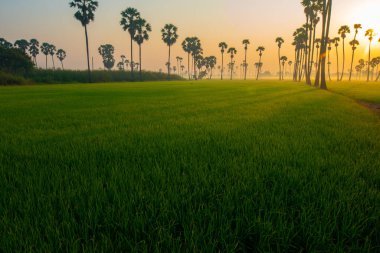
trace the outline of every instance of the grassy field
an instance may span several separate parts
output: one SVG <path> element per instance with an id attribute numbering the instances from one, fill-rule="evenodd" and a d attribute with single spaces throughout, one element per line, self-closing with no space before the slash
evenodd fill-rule
<path id="1" fill-rule="evenodd" d="M 0 88 L 0 252 L 67 252 L 90 251 L 120 252 L 378 252 L 380 245 L 380 117 L 348 97 L 290 82 L 223 82 L 204 82 L 143 83 L 6 87 Z M 334 84 L 330 87 L 335 91 L 356 98 L 380 101 L 380 92 L 367 85 Z"/>

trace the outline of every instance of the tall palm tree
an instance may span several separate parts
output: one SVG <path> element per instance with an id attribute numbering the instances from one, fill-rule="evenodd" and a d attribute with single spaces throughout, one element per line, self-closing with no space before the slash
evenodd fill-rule
<path id="1" fill-rule="evenodd" d="M 63 61 L 66 57 L 66 53 L 63 49 L 59 49 L 56 54 L 57 57 L 61 63 L 62 69 L 63 70 L 64 70 Z"/>
<path id="2" fill-rule="evenodd" d="M 47 68 L 47 56 L 49 55 L 50 51 L 50 44 L 45 42 L 43 44 L 42 42 L 41 49 L 40 47 L 42 53 L 45 55 L 46 59 L 46 70 Z"/>
<path id="3" fill-rule="evenodd" d="M 51 56 L 53 67 L 54 71 L 55 70 L 55 66 L 54 59 L 53 55 L 54 56 L 56 52 L 56 47 L 54 45 L 50 44 L 49 47 L 49 53 Z"/>
<path id="4" fill-rule="evenodd" d="M 152 31 L 151 26 L 145 19 L 141 19 L 141 18 L 137 20 L 137 31 L 134 38 L 139 47 L 139 62 L 140 60 L 139 69 L 139 78 L 141 82 L 142 80 L 142 56 L 141 49 L 143 42 L 149 40 L 149 32 L 151 32 Z"/>
<path id="5" fill-rule="evenodd" d="M 256 80 L 258 80 L 262 65 L 261 58 L 262 60 L 263 51 L 264 53 L 265 49 L 263 46 L 259 46 L 256 50 L 258 53 L 259 51 L 259 59 L 258 68 Z"/>
<path id="6" fill-rule="evenodd" d="M 232 47 L 228 49 L 227 53 L 230 54 L 230 60 L 231 68 L 230 75 L 231 73 L 230 77 L 230 80 L 232 80 L 233 70 L 233 61 L 235 54 L 236 56 L 237 50 L 233 47 Z"/>
<path id="7" fill-rule="evenodd" d="M 335 37 L 333 40 L 334 46 L 335 44 L 336 52 L 336 60 L 337 62 L 336 61 L 337 67 L 337 81 L 339 81 L 339 61 L 338 48 L 340 39 L 339 37 Z"/>
<path id="8" fill-rule="evenodd" d="M 27 51 L 29 47 L 29 42 L 27 40 L 23 39 L 15 41 L 14 46 L 19 49 L 24 53 L 26 54 Z"/>
<path id="9" fill-rule="evenodd" d="M 225 42 L 220 42 L 219 45 L 220 51 L 221 49 L 222 58 L 221 73 L 221 80 L 223 80 L 224 66 L 224 54 L 225 50 L 229 47 L 228 46 Z"/>
<path id="10" fill-rule="evenodd" d="M 279 70 L 279 80 L 282 80 L 283 77 L 281 73 L 282 73 L 281 68 L 281 49 L 283 42 L 284 44 L 284 39 L 280 37 L 277 37 L 275 41 L 277 43 L 278 47 L 278 54 Z"/>
<path id="11" fill-rule="evenodd" d="M 192 48 L 193 38 L 187 37 L 182 43 L 182 48 L 188 55 L 188 76 L 189 80 L 191 79 L 190 66 L 190 55 L 192 51 Z"/>
<path id="12" fill-rule="evenodd" d="M 177 33 L 178 29 L 175 25 L 171 24 L 166 24 L 162 30 L 161 31 L 162 35 L 162 39 L 169 49 L 168 60 L 168 79 L 170 79 L 170 75 L 171 57 L 171 46 L 173 46 L 176 42 L 178 38 L 179 37 Z"/>
<path id="13" fill-rule="evenodd" d="M 39 44 L 38 40 L 34 39 L 31 39 L 29 43 L 29 52 L 30 54 L 33 58 L 34 63 L 37 68 L 37 64 L 36 57 L 39 53 Z"/>
<path id="14" fill-rule="evenodd" d="M 124 31 L 128 31 L 128 32 L 130 36 L 130 41 L 131 61 L 129 62 L 133 63 L 133 39 L 135 36 L 137 32 L 137 23 L 140 18 L 140 14 L 137 10 L 137 9 L 129 7 L 125 10 L 121 12 L 122 19 L 121 19 L 120 23 Z M 130 63 L 131 71 L 131 75 L 133 81 L 134 78 L 134 65 Z"/>
<path id="15" fill-rule="evenodd" d="M 280 60 L 282 64 L 282 75 L 281 80 L 284 80 L 285 64 L 286 63 L 288 59 L 287 56 L 283 56 L 279 58 L 281 59 Z"/>
<path id="16" fill-rule="evenodd" d="M 344 73 L 345 65 L 345 40 L 347 36 L 348 35 L 346 34 L 351 32 L 349 26 L 345 25 L 343 26 L 341 26 L 338 31 L 338 35 L 339 33 L 342 39 L 343 53 L 342 74 L 341 72 L 340 82 L 341 81 L 342 81 Z"/>
<path id="17" fill-rule="evenodd" d="M 201 41 L 196 37 L 194 37 L 192 38 L 191 49 L 193 61 L 194 77 L 196 79 L 198 79 L 197 70 L 197 65 L 199 65 L 199 61 L 204 58 L 202 57 L 203 53 L 203 50 L 201 45 Z"/>
<path id="18" fill-rule="evenodd" d="M 94 0 L 73 0 L 70 4 L 71 9 L 72 8 L 76 8 L 78 9 L 74 16 L 81 23 L 85 30 L 86 46 L 87 57 L 88 73 L 88 77 L 90 84 L 91 82 L 91 71 L 90 66 L 89 45 L 89 41 L 88 36 L 87 27 L 91 21 L 94 21 L 95 17 L 95 12 L 98 6 L 98 2 Z"/>
<path id="19" fill-rule="evenodd" d="M 244 68 L 244 80 L 246 80 L 247 72 L 247 66 L 248 68 L 247 59 L 247 54 L 248 46 L 250 43 L 251 42 L 247 39 L 245 39 L 245 41 L 244 39 L 242 43 L 244 46 L 245 53 Z"/>
<path id="20" fill-rule="evenodd" d="M 372 29 L 368 29 L 365 34 L 366 38 L 367 36 L 369 40 L 369 46 L 368 63 L 367 80 L 367 82 L 369 82 L 370 74 L 370 68 L 369 64 L 371 61 L 371 46 L 374 35 L 374 30 Z"/>
<path id="21" fill-rule="evenodd" d="M 354 25 L 355 33 L 354 38 L 350 43 L 350 44 L 352 47 L 352 55 L 350 71 L 349 77 L 349 81 L 351 81 L 352 73 L 353 69 L 353 65 L 355 53 L 356 49 L 359 44 L 358 40 L 356 40 L 357 35 L 359 31 L 359 29 L 362 29 L 362 25 L 360 24 L 356 24 Z"/>

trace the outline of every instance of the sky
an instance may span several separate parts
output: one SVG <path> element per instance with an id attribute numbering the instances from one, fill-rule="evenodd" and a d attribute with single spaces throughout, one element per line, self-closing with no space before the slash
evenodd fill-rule
<path id="1" fill-rule="evenodd" d="M 178 27 L 179 40 L 173 47 L 172 63 L 177 55 L 187 59 L 181 47 L 181 43 L 186 37 L 195 36 L 201 39 L 205 56 L 215 55 L 220 63 L 220 54 L 218 43 L 223 41 L 239 50 L 236 59 L 237 63 L 241 63 L 244 56 L 242 40 L 248 38 L 251 42 L 248 52 L 248 63 L 251 67 L 259 59 L 255 49 L 259 46 L 264 46 L 266 50 L 263 55 L 264 69 L 273 72 L 277 72 L 277 46 L 274 40 L 280 36 L 286 40 L 281 53 L 293 61 L 292 32 L 306 22 L 300 0 L 275 0 L 271 1 L 247 0 L 98 0 L 99 6 L 95 14 L 95 22 L 89 24 L 90 53 L 94 60 L 94 69 L 103 68 L 102 61 L 97 49 L 102 44 L 114 44 L 116 63 L 121 55 L 126 55 L 130 59 L 129 40 L 128 33 L 123 31 L 120 25 L 121 11 L 129 7 L 137 8 L 141 14 L 152 26 L 153 30 L 148 41 L 143 44 L 143 58 L 142 63 L 144 69 L 157 71 L 165 68 L 168 52 L 167 46 L 162 42 L 160 31 L 165 24 L 172 23 Z M 69 0 L 0 0 L 0 36 L 11 42 L 21 38 L 26 39 L 36 38 L 41 42 L 49 42 L 66 51 L 68 56 L 64 62 L 66 68 L 75 69 L 86 69 L 84 29 L 74 17 L 75 9 L 69 8 Z M 338 36 L 337 32 L 340 25 L 348 25 L 352 28 L 354 23 L 362 23 L 363 29 L 358 36 L 361 44 L 357 52 L 357 59 L 367 57 L 368 49 L 368 41 L 364 37 L 365 30 L 371 28 L 380 34 L 380 0 L 333 0 L 333 15 L 331 27 L 332 36 Z M 373 43 L 373 55 L 380 55 L 380 44 L 377 36 Z M 39 66 L 44 66 L 44 56 L 40 55 L 38 59 Z M 134 59 L 138 57 L 137 45 L 135 47 Z M 348 36 L 347 42 L 352 39 L 353 33 Z"/>

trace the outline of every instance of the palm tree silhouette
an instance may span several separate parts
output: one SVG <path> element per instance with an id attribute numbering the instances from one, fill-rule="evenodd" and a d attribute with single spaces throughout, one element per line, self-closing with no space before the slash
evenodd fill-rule
<path id="1" fill-rule="evenodd" d="M 339 81 L 339 61 L 338 48 L 340 39 L 339 37 L 335 37 L 332 41 L 334 41 L 331 43 L 334 43 L 336 50 L 336 58 L 337 64 L 336 62 L 337 66 L 337 81 Z"/>
<path id="2" fill-rule="evenodd" d="M 133 41 L 136 34 L 137 33 L 138 21 L 140 18 L 140 14 L 137 10 L 137 9 L 130 7 L 120 13 L 122 17 L 120 23 L 121 26 L 124 31 L 128 31 L 128 32 L 130 36 L 130 43 L 131 59 L 131 63 L 133 62 Z M 132 64 L 130 65 L 131 69 L 131 77 L 133 81 L 134 79 L 134 67 Z"/>
<path id="3" fill-rule="evenodd" d="M 315 68 L 316 70 L 319 64 L 319 53 L 321 41 L 322 40 L 318 38 L 314 40 L 315 48 L 316 46 L 317 52 L 315 62 Z"/>
<path id="4" fill-rule="evenodd" d="M 162 35 L 162 39 L 169 49 L 168 60 L 168 79 L 170 79 L 170 75 L 171 57 L 171 46 L 173 46 L 176 42 L 179 36 L 178 36 L 177 32 L 178 28 L 172 24 L 166 24 L 162 30 L 161 31 Z"/>
<path id="5" fill-rule="evenodd" d="M 34 39 L 31 39 L 29 43 L 29 52 L 32 57 L 33 57 L 33 61 L 36 67 L 37 67 L 37 62 L 36 58 L 39 53 L 39 44 L 38 40 Z"/>
<path id="6" fill-rule="evenodd" d="M 187 37 L 182 43 L 182 47 L 184 51 L 188 54 L 188 76 L 189 80 L 191 79 L 190 68 L 190 55 L 192 51 L 193 38 Z"/>
<path id="7" fill-rule="evenodd" d="M 141 48 L 144 41 L 149 40 L 149 32 L 151 32 L 152 31 L 151 26 L 145 19 L 141 19 L 141 18 L 137 20 L 137 31 L 134 38 L 139 47 L 139 62 L 140 60 L 139 69 L 139 78 L 141 82 L 142 80 L 142 57 Z"/>
<path id="8" fill-rule="evenodd" d="M 283 79 L 281 68 L 281 49 L 283 42 L 284 44 L 284 39 L 280 37 L 277 37 L 275 41 L 277 43 L 278 47 L 278 54 L 279 70 L 279 80 L 282 80 Z"/>
<path id="9" fill-rule="evenodd" d="M 251 42 L 247 39 L 245 39 L 245 41 L 244 39 L 242 43 L 244 46 L 245 53 L 244 68 L 244 80 L 246 80 L 247 72 L 247 66 L 248 68 L 247 59 L 247 54 L 248 46 L 250 43 Z"/>
<path id="10" fill-rule="evenodd" d="M 368 63 L 367 80 L 367 82 L 369 82 L 370 74 L 370 68 L 369 64 L 371 61 L 371 46 L 374 35 L 374 30 L 372 29 L 368 29 L 365 34 L 366 38 L 367 36 L 369 40 L 369 46 Z"/>
<path id="11" fill-rule="evenodd" d="M 50 49 L 50 44 L 45 42 L 43 44 L 42 42 L 41 49 L 40 47 L 42 53 L 45 55 L 46 59 L 46 70 L 47 68 L 47 56 L 49 55 Z"/>
<path id="12" fill-rule="evenodd" d="M 23 39 L 19 40 L 16 40 L 14 44 L 14 46 L 20 50 L 24 53 L 26 54 L 27 51 L 29 47 L 29 42 L 27 40 Z"/>
<path id="13" fill-rule="evenodd" d="M 203 50 L 201 45 L 201 41 L 196 37 L 193 37 L 192 39 L 191 48 L 192 56 L 194 64 L 193 63 L 194 74 L 194 78 L 197 79 L 198 79 L 197 73 L 196 68 L 197 70 L 197 61 L 202 58 Z"/>
<path id="14" fill-rule="evenodd" d="M 329 81 L 331 81 L 331 67 L 330 67 L 331 65 L 330 56 L 332 48 L 332 43 L 334 43 L 334 40 L 328 38 L 327 41 L 328 39 L 327 45 L 328 43 L 328 64 L 327 62 L 328 66 L 328 73 Z"/>
<path id="15" fill-rule="evenodd" d="M 341 26 L 338 31 L 338 35 L 339 33 L 342 39 L 343 53 L 342 74 L 341 72 L 340 82 L 341 81 L 342 81 L 344 73 L 345 63 L 345 40 L 347 36 L 348 35 L 346 34 L 351 32 L 349 26 L 345 25 L 343 26 Z"/>
<path id="16" fill-rule="evenodd" d="M 221 73 L 221 80 L 223 80 L 224 66 L 224 54 L 225 50 L 229 47 L 228 46 L 225 42 L 220 42 L 219 45 L 220 51 L 221 49 L 222 58 Z"/>
<path id="17" fill-rule="evenodd" d="M 359 41 L 357 40 L 356 39 L 357 35 L 359 31 L 359 29 L 362 29 L 362 25 L 360 24 L 356 24 L 354 25 L 355 33 L 354 38 L 350 43 L 350 44 L 352 47 L 352 55 L 350 71 L 349 77 L 349 81 L 351 81 L 351 78 L 353 69 L 353 65 L 355 53 L 356 50 L 358 45 L 359 45 Z"/>
<path id="18" fill-rule="evenodd" d="M 87 59 L 88 71 L 88 75 L 89 81 L 91 84 L 91 71 L 90 67 L 89 46 L 89 42 L 87 28 L 87 24 L 88 26 L 91 21 L 94 21 L 95 16 L 94 13 L 96 9 L 98 6 L 98 2 L 94 0 L 73 0 L 70 4 L 71 9 L 72 8 L 76 8 L 78 9 L 74 16 L 78 21 L 80 21 L 85 30 L 86 44 Z"/>
<path id="19" fill-rule="evenodd" d="M 281 59 L 280 60 L 282 64 L 282 75 L 281 80 L 284 80 L 285 64 L 286 63 L 288 59 L 287 56 L 283 56 L 279 58 Z"/>
<path id="20" fill-rule="evenodd" d="M 56 52 L 56 47 L 54 45 L 50 44 L 49 47 L 49 53 L 51 56 L 53 67 L 54 71 L 55 70 L 55 66 L 54 59 L 53 55 L 54 56 Z"/>
<path id="21" fill-rule="evenodd" d="M 12 48 L 13 46 L 13 44 L 7 41 L 3 38 L 0 38 L 0 47 L 2 47 L 8 49 Z"/>
<path id="22" fill-rule="evenodd" d="M 256 80 L 260 79 L 259 78 L 260 70 L 261 72 L 262 63 L 261 61 L 263 53 L 265 50 L 266 49 L 262 46 L 259 46 L 256 50 L 258 53 L 259 51 L 259 59 L 258 68 Z"/>
<path id="23" fill-rule="evenodd" d="M 289 69 L 290 69 L 289 73 L 291 73 L 291 68 L 292 70 L 291 66 L 292 68 L 293 61 L 288 61 Z"/>
<path id="24" fill-rule="evenodd" d="M 64 70 L 63 61 L 66 57 L 66 53 L 63 49 L 59 49 L 56 54 L 58 59 L 60 60 L 62 68 L 62 70 Z"/>
<path id="25" fill-rule="evenodd" d="M 233 70 L 233 61 L 235 54 L 236 56 L 237 50 L 233 47 L 232 47 L 228 49 L 227 53 L 230 54 L 230 58 L 231 70 L 230 80 L 232 80 Z"/>

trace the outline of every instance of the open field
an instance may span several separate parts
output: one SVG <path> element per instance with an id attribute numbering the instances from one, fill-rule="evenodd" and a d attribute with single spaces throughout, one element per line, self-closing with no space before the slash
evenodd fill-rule
<path id="1" fill-rule="evenodd" d="M 0 252 L 54 252 L 58 251 L 151 252 L 245 252 L 378 252 L 380 245 L 380 117 L 348 97 L 290 82 L 211 81 L 203 82 L 146 83 L 0 87 Z M 376 84 L 342 84 L 330 85 L 332 91 L 362 100 L 380 103 L 380 91 Z"/>

